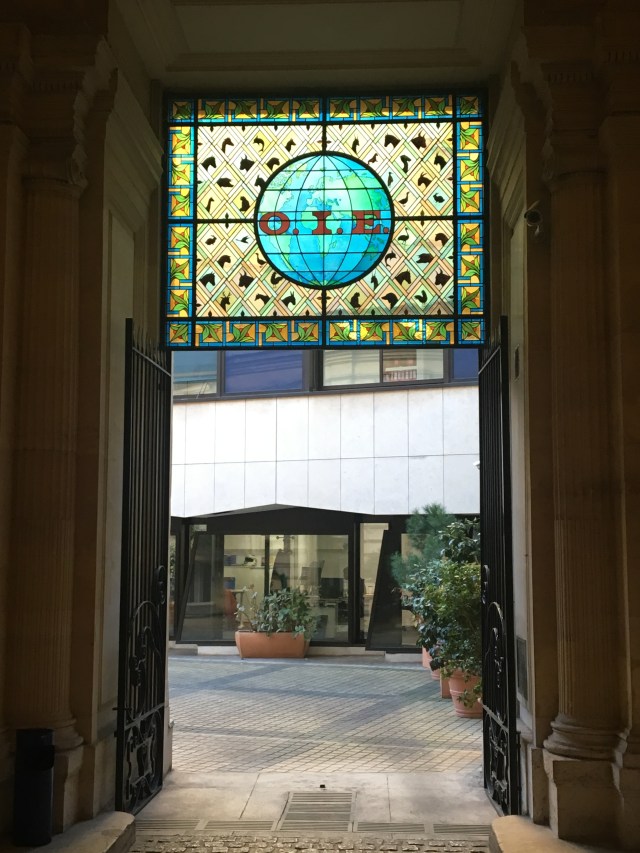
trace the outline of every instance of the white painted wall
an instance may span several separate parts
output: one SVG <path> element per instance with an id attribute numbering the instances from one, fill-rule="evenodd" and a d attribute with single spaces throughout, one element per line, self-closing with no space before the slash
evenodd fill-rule
<path id="1" fill-rule="evenodd" d="M 276 504 L 376 514 L 405 514 L 435 500 L 454 513 L 477 513 L 479 509 L 479 474 L 473 463 L 478 459 L 478 407 L 476 386 L 422 388 L 377 392 L 339 393 L 263 399 L 229 400 L 176 403 L 173 408 L 173 443 L 172 516 L 185 517 Z"/>

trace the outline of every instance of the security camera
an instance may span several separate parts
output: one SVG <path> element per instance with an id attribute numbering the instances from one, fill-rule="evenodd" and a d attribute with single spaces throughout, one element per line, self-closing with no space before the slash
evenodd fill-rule
<path id="1" fill-rule="evenodd" d="M 534 236 L 539 236 L 542 230 L 543 218 L 542 212 L 539 209 L 539 202 L 535 201 L 524 213 L 524 217 L 527 227 L 535 229 Z"/>

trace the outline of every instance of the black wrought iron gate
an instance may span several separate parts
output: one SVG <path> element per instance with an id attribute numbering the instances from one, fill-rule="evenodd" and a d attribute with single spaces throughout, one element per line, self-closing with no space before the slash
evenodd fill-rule
<path id="1" fill-rule="evenodd" d="M 507 318 L 501 318 L 499 338 L 484 355 L 479 376 L 480 418 L 480 485 L 483 641 L 483 725 L 484 779 L 487 792 L 504 814 L 518 814 L 520 810 L 519 777 L 519 740 L 516 728 L 513 603 L 509 419 L 509 361 Z"/>
<path id="2" fill-rule="evenodd" d="M 129 319 L 126 330 L 125 418 L 124 445 L 121 602 L 120 613 L 120 645 L 117 729 L 116 809 L 136 813 L 160 790 L 162 783 L 165 701 L 166 632 L 171 393 L 169 354 L 138 338 Z"/>

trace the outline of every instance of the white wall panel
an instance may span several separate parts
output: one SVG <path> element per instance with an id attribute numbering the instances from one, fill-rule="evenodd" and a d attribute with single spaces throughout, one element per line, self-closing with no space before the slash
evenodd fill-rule
<path id="1" fill-rule="evenodd" d="M 479 471 L 473 464 L 478 458 L 476 454 L 466 454 L 462 455 L 449 455 L 444 457 L 444 504 L 447 510 L 454 513 L 477 513 L 479 509 Z"/>
<path id="2" fill-rule="evenodd" d="M 222 512 L 242 508 L 245 504 L 245 464 L 240 463 L 220 463 L 215 465 L 215 512 Z"/>
<path id="3" fill-rule="evenodd" d="M 343 459 L 372 457 L 374 449 L 373 442 L 373 394 L 365 393 L 342 395 L 341 402 L 341 455 Z"/>
<path id="4" fill-rule="evenodd" d="M 212 463 L 216 461 L 215 454 L 216 420 L 217 405 L 195 405 L 186 407 L 185 428 L 185 443 L 184 460 L 186 464 Z"/>
<path id="5" fill-rule="evenodd" d="M 211 513 L 211 508 L 215 506 L 214 499 L 214 470 L 218 467 L 211 464 L 194 464 L 184 466 L 184 512 L 186 516 Z"/>
<path id="6" fill-rule="evenodd" d="M 339 510 L 341 505 L 341 466 L 339 458 L 329 460 L 310 460 L 308 470 L 309 481 L 308 486 L 308 506 L 317 508 Z"/>
<path id="7" fill-rule="evenodd" d="M 341 442 L 341 399 L 339 395 L 320 395 L 309 397 L 309 414 L 308 419 L 309 441 L 309 459 L 339 459 Z"/>
<path id="8" fill-rule="evenodd" d="M 216 463 L 239 462 L 244 462 L 245 456 L 245 400 L 216 403 L 217 412 L 216 421 L 215 458 Z"/>
<path id="9" fill-rule="evenodd" d="M 443 392 L 440 388 L 415 390 L 409 393 L 408 417 L 409 427 L 408 455 L 413 456 L 434 456 L 443 454 Z"/>
<path id="10" fill-rule="evenodd" d="M 478 430 L 478 397 L 476 388 L 461 387 L 448 389 L 443 398 L 444 454 L 477 453 L 479 445 Z"/>
<path id="11" fill-rule="evenodd" d="M 185 405 L 174 405 L 172 411 L 172 433 L 171 460 L 173 465 L 183 465 L 185 461 L 185 427 L 187 414 L 192 407 Z"/>
<path id="12" fill-rule="evenodd" d="M 244 465 L 245 475 L 245 483 L 244 506 L 249 507 L 254 507 L 270 505 L 276 503 L 276 464 L 273 460 L 265 462 L 251 462 Z"/>
<path id="13" fill-rule="evenodd" d="M 478 458 L 477 413 L 477 389 L 473 387 L 420 389 L 229 401 L 181 403 L 174 406 L 172 513 L 182 515 L 205 514 L 276 503 L 369 513 L 404 513 L 437 500 L 452 512 L 479 512 L 478 473 L 472 463 Z M 183 465 L 186 456 L 191 465 Z"/>
<path id="14" fill-rule="evenodd" d="M 276 414 L 277 404 L 275 399 L 255 399 L 246 401 L 246 447 L 245 458 L 247 462 L 255 462 L 274 461 L 276 457 Z M 223 418 L 224 416 L 224 403 L 219 403 Z"/>
<path id="15" fill-rule="evenodd" d="M 277 436 L 276 459 L 281 460 L 307 460 L 309 455 L 308 450 L 308 397 L 292 397 L 277 399 Z"/>
<path id="16" fill-rule="evenodd" d="M 171 472 L 171 487 L 170 512 L 172 516 L 184 517 L 186 515 L 185 510 L 185 466 L 182 464 L 173 464 Z"/>
<path id="17" fill-rule="evenodd" d="M 276 501 L 280 504 L 303 506 L 308 506 L 308 461 L 278 461 L 276 477 Z"/>
<path id="18" fill-rule="evenodd" d="M 374 513 L 374 478 L 373 457 L 361 459 L 342 459 L 341 464 L 341 494 L 340 509 L 344 511 L 370 513 Z"/>
<path id="19" fill-rule="evenodd" d="M 446 509 L 450 508 L 445 504 L 444 493 L 444 468 L 442 455 L 437 456 L 415 457 L 411 458 L 408 473 L 408 502 L 409 512 L 435 502 L 444 505 Z"/>
<path id="20" fill-rule="evenodd" d="M 404 391 L 380 393 L 374 396 L 374 456 L 379 457 L 389 457 L 408 456 L 408 393 Z"/>
<path id="21" fill-rule="evenodd" d="M 407 455 L 400 457 L 377 458 L 374 462 L 374 480 L 375 498 L 374 513 L 379 514 L 405 514 L 409 513 L 408 494 L 408 460 Z"/>

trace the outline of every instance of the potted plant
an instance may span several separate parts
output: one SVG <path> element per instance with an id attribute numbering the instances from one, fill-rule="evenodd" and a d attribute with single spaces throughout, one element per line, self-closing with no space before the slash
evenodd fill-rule
<path id="1" fill-rule="evenodd" d="M 417 644 L 422 647 L 422 657 L 423 665 L 430 670 L 432 677 L 436 680 L 440 680 L 440 672 L 431 665 L 433 657 L 431 651 L 436 641 L 435 615 L 431 606 L 433 588 L 438 582 L 438 567 L 443 546 L 442 539 L 442 532 L 455 518 L 447 513 L 442 504 L 432 503 L 413 513 L 407 522 L 407 533 L 413 551 L 405 557 L 396 553 L 392 558 L 392 570 L 401 590 L 403 606 L 413 613 L 418 636 Z"/>
<path id="2" fill-rule="evenodd" d="M 455 712 L 463 716 L 481 715 L 481 708 L 477 700 L 480 693 L 481 656 L 480 571 L 480 539 L 477 519 L 456 520 L 446 514 L 443 508 L 435 503 L 412 515 L 407 526 L 414 553 L 405 558 L 395 555 L 393 565 L 395 578 L 401 583 L 405 605 L 414 613 L 418 635 L 418 644 L 422 647 L 431 669 L 441 681 L 441 696 L 453 698 Z M 455 684 L 449 683 L 452 675 Z"/>
<path id="3" fill-rule="evenodd" d="M 434 591 L 433 606 L 438 627 L 438 650 L 434 658 L 434 664 L 442 669 L 443 675 L 449 679 L 449 687 L 456 715 L 466 717 L 479 717 L 483 713 L 479 700 L 482 688 L 481 679 L 482 669 L 480 591 L 480 562 L 459 562 L 446 558 L 441 561 L 439 583 Z"/>
<path id="4" fill-rule="evenodd" d="M 236 617 L 240 626 L 235 635 L 235 641 L 241 658 L 301 658 L 305 655 L 317 621 L 306 593 L 296 589 L 281 589 L 272 592 L 264 597 L 260 603 L 256 604 L 257 593 L 253 593 L 249 607 L 243 606 L 238 607 Z"/>

